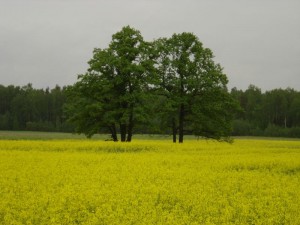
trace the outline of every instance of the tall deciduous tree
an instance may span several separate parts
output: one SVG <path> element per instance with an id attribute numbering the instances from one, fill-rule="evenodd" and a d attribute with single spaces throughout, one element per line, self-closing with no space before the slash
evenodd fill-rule
<path id="1" fill-rule="evenodd" d="M 112 41 L 107 49 L 95 49 L 93 57 L 89 62 L 90 67 L 86 74 L 79 76 L 79 80 L 70 90 L 70 96 L 72 101 L 68 108 L 70 113 L 74 113 L 71 120 L 77 123 L 78 131 L 86 134 L 90 136 L 100 131 L 99 128 L 104 126 L 108 128 L 112 134 L 113 139 L 117 142 L 117 128 L 118 126 L 121 134 L 121 141 L 126 141 L 130 142 L 132 139 L 134 124 L 145 119 L 147 112 L 145 102 L 147 98 L 147 92 L 151 87 L 151 79 L 150 74 L 153 74 L 153 63 L 151 49 L 151 45 L 144 41 L 139 31 L 127 26 L 112 36 Z"/>
<path id="2" fill-rule="evenodd" d="M 171 121 L 173 133 L 173 142 L 176 142 L 177 130 L 179 134 L 179 143 L 183 143 L 183 136 L 186 131 L 209 138 L 220 139 L 226 139 L 230 134 L 230 122 L 232 118 L 232 109 L 236 106 L 233 100 L 228 94 L 226 86 L 228 81 L 219 64 L 214 63 L 212 51 L 208 48 L 204 48 L 202 44 L 194 34 L 190 33 L 184 33 L 180 34 L 175 34 L 169 39 L 161 39 L 155 42 L 158 55 L 156 67 L 160 76 L 160 86 L 161 92 L 165 97 L 165 112 L 169 113 L 169 117 Z"/>

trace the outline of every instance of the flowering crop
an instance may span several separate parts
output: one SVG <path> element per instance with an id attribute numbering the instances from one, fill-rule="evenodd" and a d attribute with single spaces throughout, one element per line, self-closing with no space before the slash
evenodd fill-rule
<path id="1" fill-rule="evenodd" d="M 150 224 L 300 224 L 300 141 L 252 140 L 237 140 L 232 144 L 200 140 L 190 140 L 181 145 L 169 143 L 165 141 L 146 141 L 138 140 L 131 143 L 119 143 L 95 141 L 63 140 L 42 141 L 0 140 L 0 224 Z"/>

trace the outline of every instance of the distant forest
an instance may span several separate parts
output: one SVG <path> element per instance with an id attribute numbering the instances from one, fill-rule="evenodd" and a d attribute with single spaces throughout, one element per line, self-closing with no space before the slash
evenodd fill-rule
<path id="1" fill-rule="evenodd" d="M 240 90 L 236 88 L 231 89 L 230 94 L 236 99 L 240 106 L 240 110 L 234 116 L 232 136 L 258 136 L 281 137 L 296 137 L 300 138 L 300 92 L 290 88 L 284 89 L 275 89 L 263 92 L 259 88 L 251 84 L 246 90 Z M 64 106 L 67 101 L 67 87 L 63 87 L 57 86 L 52 89 L 34 89 L 31 84 L 22 87 L 10 85 L 6 86 L 0 85 L 0 130 L 29 131 L 73 132 L 75 127 L 69 122 L 64 113 Z M 152 121 L 150 121 L 151 126 L 137 127 L 135 133 L 169 134 L 154 116 Z"/>

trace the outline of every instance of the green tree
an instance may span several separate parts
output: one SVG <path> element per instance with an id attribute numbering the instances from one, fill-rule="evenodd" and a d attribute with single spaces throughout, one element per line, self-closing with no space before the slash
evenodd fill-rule
<path id="1" fill-rule="evenodd" d="M 264 110 L 266 118 L 269 124 L 272 124 L 283 127 L 291 127 L 292 125 L 293 120 L 292 116 L 297 117 L 296 114 L 292 113 L 292 108 L 294 108 L 297 101 L 295 97 L 295 90 L 289 88 L 284 90 L 282 89 L 274 89 L 265 93 L 264 100 Z"/>
<path id="2" fill-rule="evenodd" d="M 289 112 L 291 120 L 291 126 L 297 127 L 295 126 L 300 126 L 300 92 L 295 92 L 291 104 L 291 106 Z"/>
<path id="3" fill-rule="evenodd" d="M 235 119 L 239 119 L 246 120 L 245 111 L 247 103 L 247 97 L 244 92 L 243 90 L 239 90 L 235 87 L 231 89 L 231 93 L 230 93 L 232 97 L 233 98 L 237 101 L 239 105 L 239 109 L 236 113 L 235 115 Z"/>
<path id="4" fill-rule="evenodd" d="M 146 120 L 147 113 L 146 104 L 148 97 L 148 92 L 151 88 L 151 73 L 153 76 L 153 63 L 150 44 L 144 41 L 139 31 L 127 26 L 112 36 L 112 41 L 107 49 L 101 49 L 97 48 L 94 50 L 93 57 L 89 62 L 90 66 L 87 73 L 79 76 L 79 80 L 73 87 L 69 88 L 69 95 L 71 100 L 67 108 L 67 112 L 72 115 L 70 120 L 76 123 L 78 132 L 84 133 L 89 136 L 99 132 L 99 129 L 104 127 L 108 128 L 112 135 L 113 140 L 117 142 L 117 126 L 119 126 L 119 130 L 121 134 L 121 142 L 126 141 L 130 142 L 132 139 L 134 124 Z"/>
<path id="5" fill-rule="evenodd" d="M 172 125 L 173 142 L 176 142 L 177 130 L 179 134 L 179 143 L 183 143 L 183 137 L 185 132 L 190 132 L 196 135 L 203 136 L 209 138 L 229 140 L 228 137 L 231 131 L 230 124 L 232 117 L 233 109 L 237 107 L 233 100 L 229 95 L 227 91 L 227 78 L 219 64 L 214 63 L 212 51 L 208 48 L 204 48 L 202 44 L 194 34 L 190 33 L 184 33 L 180 34 L 174 34 L 170 39 L 160 39 L 155 42 L 156 50 L 158 54 L 156 67 L 160 78 L 159 90 L 161 94 L 165 96 L 164 112 L 169 116 Z"/>

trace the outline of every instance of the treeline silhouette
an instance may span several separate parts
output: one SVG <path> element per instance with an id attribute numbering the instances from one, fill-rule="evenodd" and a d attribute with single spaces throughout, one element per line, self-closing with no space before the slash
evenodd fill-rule
<path id="1" fill-rule="evenodd" d="M 240 112 L 235 115 L 235 119 L 233 123 L 233 135 L 244 136 L 246 135 L 253 136 L 288 137 L 300 137 L 300 92 L 290 88 L 284 89 L 274 89 L 263 93 L 260 88 L 253 85 L 251 85 L 245 91 L 234 88 L 231 91 L 231 95 L 238 101 L 241 108 Z"/>
<path id="2" fill-rule="evenodd" d="M 237 136 L 259 136 L 282 137 L 300 137 L 300 92 L 290 88 L 284 89 L 275 89 L 263 92 L 259 88 L 251 84 L 246 90 L 241 90 L 234 88 L 229 92 L 238 102 L 240 106 L 240 110 L 235 116 L 233 123 L 233 128 L 232 135 Z M 29 131 L 74 132 L 74 126 L 69 122 L 64 113 L 64 105 L 67 101 L 66 92 L 67 88 L 58 86 L 52 89 L 34 89 L 30 83 L 22 87 L 13 85 L 5 86 L 0 84 L 0 130 Z M 165 130 L 160 129 L 160 125 L 153 121 L 151 129 L 145 127 L 145 130 L 139 128 L 139 132 L 144 133 L 150 132 L 160 134 L 165 133 Z"/>
<path id="3" fill-rule="evenodd" d="M 66 101 L 66 87 L 62 88 L 58 86 L 52 89 L 34 89 L 31 84 L 29 84 L 23 87 L 10 85 L 6 86 L 0 85 L 0 130 L 13 130 L 46 131 L 69 132 L 73 132 L 73 126 L 67 122 L 67 118 L 64 117 L 63 108 Z"/>

